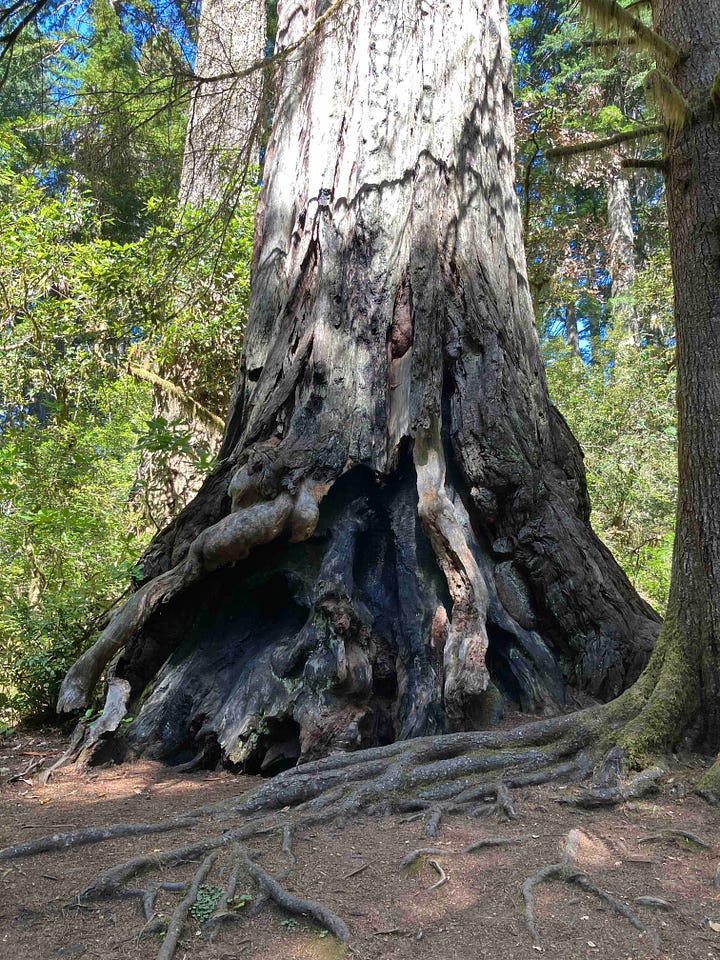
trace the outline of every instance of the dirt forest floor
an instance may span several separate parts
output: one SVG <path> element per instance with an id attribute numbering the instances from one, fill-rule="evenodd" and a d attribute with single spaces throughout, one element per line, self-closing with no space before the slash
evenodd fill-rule
<path id="1" fill-rule="evenodd" d="M 400 958 L 427 960 L 530 958 L 542 953 L 559 958 L 606 958 L 610 960 L 720 957 L 720 889 L 715 883 L 720 857 L 720 812 L 693 796 L 689 787 L 700 768 L 685 765 L 671 771 L 658 796 L 607 810 L 582 811 L 557 803 L 572 787 L 535 787 L 513 792 L 518 820 L 451 818 L 443 820 L 436 841 L 423 837 L 423 820 L 395 817 L 313 830 L 295 837 L 296 863 L 284 884 L 290 891 L 327 903 L 351 927 L 352 941 L 345 947 L 313 923 L 289 917 L 271 905 L 253 920 L 242 915 L 255 891 L 249 878 L 240 877 L 238 921 L 222 927 L 212 942 L 195 919 L 186 929 L 175 956 L 178 960 L 309 960 Z M 158 850 L 178 840 L 155 835 L 112 841 L 65 852 L 0 863 L 0 959 L 5 960 L 114 960 L 156 958 L 162 940 L 140 935 L 145 922 L 136 899 L 80 904 L 73 900 L 90 879 L 116 861 Z M 83 777 L 62 771 L 44 787 L 20 775 L 43 754 L 58 754 L 64 742 L 51 731 L 15 734 L 0 743 L 0 847 L 82 826 L 153 821 L 238 794 L 258 783 L 255 778 L 205 771 L 181 775 L 158 764 L 146 762 L 94 770 Z M 534 946 L 524 920 L 523 881 L 545 865 L 558 861 L 563 841 L 571 830 L 580 831 L 577 864 L 599 886 L 628 906 L 660 936 L 659 953 L 649 932 L 640 932 L 596 897 L 557 878 L 536 888 L 535 918 L 542 945 Z M 410 850 L 428 846 L 457 849 L 488 836 L 525 838 L 523 843 L 460 855 L 434 858 L 448 879 L 432 890 L 440 875 L 427 856 L 405 871 L 399 865 Z M 273 875 L 282 873 L 284 865 L 276 835 L 252 841 L 262 867 Z M 183 864 L 166 869 L 167 880 L 187 880 L 197 865 Z M 162 893 L 157 908 L 168 916 L 178 901 L 179 894 Z M 707 843 L 707 848 L 667 833 L 688 830 Z M 666 900 L 665 909 L 636 903 L 638 896 Z M 193 839 L 204 835 L 193 827 Z"/>

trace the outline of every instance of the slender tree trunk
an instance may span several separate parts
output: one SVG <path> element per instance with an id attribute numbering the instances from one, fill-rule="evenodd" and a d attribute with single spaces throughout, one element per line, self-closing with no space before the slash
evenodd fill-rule
<path id="1" fill-rule="evenodd" d="M 631 304 L 622 300 L 630 293 L 636 275 L 633 220 L 629 181 L 621 169 L 618 155 L 610 165 L 606 181 L 609 237 L 609 270 L 611 281 L 611 294 L 614 300 L 613 313 L 614 322 L 622 328 L 628 341 L 637 347 L 640 343 L 640 332 L 638 328 L 638 318 Z"/>
<path id="2" fill-rule="evenodd" d="M 572 351 L 577 357 L 581 357 L 579 334 L 577 318 L 577 307 L 575 302 L 570 302 L 566 305 L 565 312 L 565 329 L 566 339 Z"/>
<path id="3" fill-rule="evenodd" d="M 256 769 L 314 754 L 492 722 L 507 704 L 533 712 L 561 709 L 568 684 L 599 698 L 611 698 L 639 675 L 657 635 L 659 619 L 638 596 L 591 528 L 581 451 L 548 396 L 530 302 L 514 180 L 511 69 L 505 6 L 501 0 L 458 0 L 437 4 L 346 0 L 332 6 L 288 0 L 280 10 L 278 100 L 259 210 L 246 348 L 218 468 L 179 519 L 157 537 L 144 559 L 144 584 L 65 679 L 59 708 L 80 707 L 109 658 L 123 650 L 115 673 L 129 681 L 135 704 L 124 745 L 138 753 L 180 759 L 201 750 Z"/>
<path id="4" fill-rule="evenodd" d="M 673 567 L 667 616 L 656 650 L 637 690 L 645 706 L 625 732 L 623 742 L 638 759 L 674 745 L 687 731 L 716 751 L 720 743 L 720 378 L 720 115 L 710 99 L 710 90 L 720 67 L 720 8 L 709 0 L 656 0 L 654 7 L 655 29 L 688 55 L 669 75 L 686 98 L 698 105 L 695 113 L 677 134 L 668 140 L 667 201 L 677 329 L 679 488 Z M 706 778 L 706 786 L 718 793 L 720 786 L 720 762 Z"/>
<path id="5" fill-rule="evenodd" d="M 243 71 L 262 60 L 267 40 L 266 0 L 203 0 L 199 26 L 197 52 L 194 73 L 198 79 L 194 87 L 190 107 L 180 189 L 180 203 L 200 204 L 219 200 L 247 163 L 257 163 L 258 138 L 263 96 L 263 73 L 260 69 L 242 77 Z"/>

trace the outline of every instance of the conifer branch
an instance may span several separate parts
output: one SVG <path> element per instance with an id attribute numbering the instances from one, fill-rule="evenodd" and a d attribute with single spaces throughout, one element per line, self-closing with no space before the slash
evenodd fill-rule
<path id="1" fill-rule="evenodd" d="M 666 158 L 637 158 L 625 157 L 621 159 L 621 167 L 627 169 L 650 169 L 665 172 L 668 166 L 668 162 Z"/>
<path id="2" fill-rule="evenodd" d="M 657 69 L 652 69 L 645 77 L 643 83 L 646 97 L 656 105 L 668 127 L 674 132 L 683 128 L 691 116 L 692 108 L 681 92 L 667 76 Z"/>

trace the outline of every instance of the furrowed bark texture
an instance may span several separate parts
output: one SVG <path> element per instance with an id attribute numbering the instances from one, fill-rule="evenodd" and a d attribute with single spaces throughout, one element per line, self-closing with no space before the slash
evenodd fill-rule
<path id="1" fill-rule="evenodd" d="M 720 68 L 720 8 L 703 0 L 657 0 L 653 7 L 656 29 L 688 55 L 668 76 L 695 108 L 692 118 L 668 140 L 667 202 L 677 329 L 679 488 L 673 567 L 667 617 L 652 659 L 638 687 L 645 705 L 622 738 L 630 751 L 640 756 L 675 744 L 687 732 L 716 751 L 720 744 L 720 379 L 720 114 L 709 93 Z M 707 787 L 717 794 L 720 789 L 720 761 L 706 779 Z"/>
<path id="2" fill-rule="evenodd" d="M 180 187 L 180 201 L 197 205 L 222 198 L 229 185 L 245 165 L 244 161 L 257 162 L 258 136 L 258 117 L 262 104 L 263 76 L 261 71 L 239 76 L 264 56 L 267 31 L 265 0 L 203 0 L 200 17 L 196 60 L 194 70 L 196 78 L 191 99 Z"/>
<path id="3" fill-rule="evenodd" d="M 492 723 L 507 702 L 531 712 L 555 711 L 564 705 L 566 683 L 605 700 L 636 678 L 648 658 L 659 624 L 591 530 L 581 451 L 548 396 L 532 315 L 514 184 L 511 70 L 505 7 L 501 0 L 457 0 L 435 4 L 347 0 L 279 67 L 277 103 L 259 210 L 247 344 L 221 454 L 224 461 L 190 506 L 155 540 L 145 559 L 145 582 L 124 625 L 124 651 L 115 672 L 130 682 L 136 702 L 123 744 L 134 751 L 179 760 L 202 754 L 265 771 L 317 754 Z M 279 8 L 278 51 L 308 35 L 325 6 L 288 0 Z M 60 706 L 77 707 L 89 685 L 88 671 L 72 668 Z"/>

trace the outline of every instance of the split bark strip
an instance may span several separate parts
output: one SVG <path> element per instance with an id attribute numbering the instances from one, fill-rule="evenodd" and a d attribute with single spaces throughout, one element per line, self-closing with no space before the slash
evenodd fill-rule
<path id="1" fill-rule="evenodd" d="M 657 932 L 646 926 L 629 907 L 595 884 L 588 875 L 576 868 L 575 855 L 579 840 L 579 832 L 572 829 L 566 839 L 565 848 L 560 862 L 545 866 L 525 880 L 522 886 L 522 892 L 525 905 L 525 921 L 535 947 L 541 948 L 541 939 L 535 922 L 534 911 L 534 889 L 539 885 L 553 879 L 560 879 L 568 883 L 575 884 L 604 902 L 616 913 L 629 921 L 639 932 L 652 934 L 655 953 L 660 953 L 661 944 Z"/>
<path id="2" fill-rule="evenodd" d="M 428 892 L 432 892 L 445 884 L 448 878 L 438 861 L 430 858 L 429 863 L 436 871 L 439 875 L 439 880 L 433 884 L 428 888 Z"/>
<path id="3" fill-rule="evenodd" d="M 330 931 L 340 943 L 347 943 L 350 939 L 350 931 L 345 922 L 323 904 L 316 901 L 302 899 L 292 894 L 254 862 L 244 849 L 242 853 L 245 868 L 258 885 L 263 888 L 277 905 L 287 912 L 304 917 L 310 917 L 318 923 L 321 927 Z"/>
<path id="4" fill-rule="evenodd" d="M 157 960 L 171 960 L 175 952 L 188 912 L 196 901 L 200 886 L 208 875 L 217 860 L 217 853 L 211 853 L 206 857 L 197 871 L 191 882 L 186 895 L 176 908 L 169 922 L 165 939 L 157 955 Z"/>

